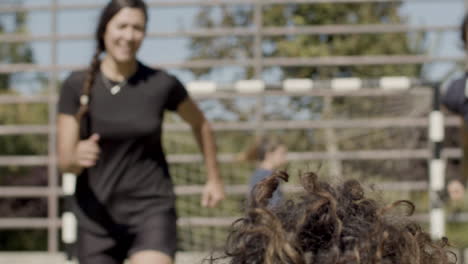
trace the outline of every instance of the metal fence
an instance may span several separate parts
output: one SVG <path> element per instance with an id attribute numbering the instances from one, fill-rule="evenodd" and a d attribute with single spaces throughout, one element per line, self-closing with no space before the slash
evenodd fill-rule
<path id="1" fill-rule="evenodd" d="M 323 151 L 313 151 L 291 152 L 287 155 L 290 161 L 327 161 L 331 163 L 330 168 L 333 174 L 340 175 L 342 168 L 341 163 L 345 161 L 392 160 L 429 160 L 433 155 L 428 141 L 427 146 L 419 148 L 357 150 L 348 151 L 340 149 L 334 139 L 334 134 L 341 129 L 360 128 L 358 129 L 412 128 L 429 130 L 429 115 L 416 117 L 401 117 L 362 119 L 345 119 L 302 121 L 290 121 L 284 120 L 253 122 L 249 121 L 235 122 L 214 122 L 213 126 L 216 133 L 227 131 L 252 131 L 260 127 L 264 130 L 285 130 L 292 131 L 300 129 L 317 130 L 322 129 L 328 132 L 326 146 Z M 49 238 L 49 252 L 57 252 L 59 241 L 58 233 L 61 227 L 58 205 L 62 192 L 56 179 L 48 181 L 48 187 L 0 187 L 0 197 L 4 198 L 47 197 L 49 213 L 48 218 L 0 218 L 0 229 L 47 229 Z M 269 89 L 255 93 L 223 92 L 213 92 L 204 95 L 191 91 L 198 100 L 209 98 L 227 98 L 252 97 L 259 101 L 263 101 L 266 96 L 278 95 L 287 96 L 307 96 L 326 97 L 330 98 L 339 96 L 354 97 L 381 97 L 398 95 L 409 96 L 417 96 L 430 98 L 433 90 L 426 87 L 414 86 L 410 88 L 401 90 L 368 88 L 350 91 L 320 87 L 305 91 L 288 91 L 273 89 Z M 51 167 L 49 173 L 58 177 L 55 166 L 51 162 L 55 162 L 54 151 L 47 156 L 6 156 L 0 157 L 0 166 L 23 166 L 46 165 Z M 378 188 L 390 191 L 423 191 L 429 189 L 429 181 L 425 180 L 388 181 L 380 183 Z M 193 216 L 179 219 L 179 226 L 229 226 L 236 217 L 199 217 Z M 23 133 L 28 134 L 53 133 L 54 125 L 48 126 L 37 126 L 35 131 L 28 126 L 1 126 L 2 135 Z M 200 154 L 174 154 L 167 156 L 170 164 L 193 163 L 199 163 L 202 159 Z M 184 185 L 175 187 L 178 196 L 200 194 L 202 190 L 202 185 Z M 228 195 L 239 195 L 247 192 L 248 185 L 226 185 Z M 461 153 L 458 149 L 443 149 L 442 159 L 458 159 Z M 183 124 L 167 124 L 164 130 L 173 132 L 188 131 L 189 127 Z M 223 153 L 218 156 L 221 163 L 230 163 L 235 162 L 236 153 Z M 445 122 L 445 126 L 459 126 L 459 118 L 450 117 Z M 420 214 L 415 217 L 421 221 L 429 221 L 427 214 Z M 293 186 L 286 186 L 286 192 L 293 192 L 299 190 Z M 458 216 L 458 221 L 465 221 L 466 216 Z M 257 109 L 261 113 L 262 109 Z"/>
<path id="2" fill-rule="evenodd" d="M 58 43 L 62 41 L 90 40 L 92 36 L 87 34 L 82 35 L 70 34 L 58 35 L 57 22 L 58 13 L 65 10 L 96 9 L 103 6 L 99 4 L 59 4 L 57 0 L 51 0 L 50 5 L 10 6 L 0 6 L 0 13 L 9 13 L 18 11 L 35 12 L 49 12 L 51 19 L 50 29 L 51 33 L 47 35 L 5 34 L 0 36 L 0 42 L 21 42 L 44 41 L 50 44 L 51 63 L 47 65 L 23 64 L 0 64 L 0 73 L 35 72 L 48 73 L 48 91 L 46 95 L 0 95 L 0 104 L 19 104 L 40 103 L 48 105 L 49 121 L 48 125 L 0 125 L 0 136 L 39 134 L 48 135 L 48 154 L 43 156 L 0 156 L 0 166 L 47 166 L 48 176 L 47 187 L 0 187 L 0 198 L 42 197 L 47 199 L 48 209 L 47 218 L 0 218 L 0 229 L 47 229 L 48 237 L 48 252 L 57 252 L 59 248 L 59 234 L 61 223 L 59 216 L 59 202 L 62 192 L 59 186 L 59 177 L 56 167 L 56 154 L 55 129 L 57 92 L 60 72 L 85 68 L 87 65 L 63 65 L 58 63 Z M 171 7 L 237 5 L 252 5 L 255 11 L 254 18 L 255 26 L 250 28 L 228 28 L 202 29 L 164 33 L 156 32 L 148 32 L 148 38 L 195 37 L 245 36 L 254 38 L 254 58 L 241 60 L 219 59 L 160 63 L 156 66 L 172 69 L 202 68 L 222 66 L 234 66 L 253 67 L 258 79 L 266 66 L 321 66 L 354 65 L 421 64 L 435 62 L 460 62 L 465 58 L 445 57 L 433 57 L 426 55 L 404 55 L 350 56 L 311 58 L 264 58 L 262 51 L 262 41 L 265 37 L 285 35 L 310 34 L 357 34 L 411 32 L 444 32 L 457 30 L 458 26 L 418 26 L 377 24 L 373 25 L 333 25 L 294 27 L 263 27 L 262 8 L 268 5 L 295 3 L 332 3 L 336 4 L 347 3 L 395 2 L 391 0 L 233 0 L 226 1 L 216 0 L 148 1 L 150 8 Z M 355 80 L 347 79 L 345 86 L 333 85 L 333 80 L 314 83 L 314 89 L 296 90 L 288 90 L 285 83 L 270 86 L 253 93 L 245 93 L 226 90 L 216 90 L 209 93 L 197 93 L 196 88 L 192 91 L 196 99 L 217 99 L 241 97 L 252 97 L 256 99 L 255 122 L 213 122 L 215 131 L 239 131 L 287 129 L 326 129 L 329 141 L 333 142 L 334 131 L 345 128 L 373 128 L 410 127 L 427 129 L 429 125 L 429 117 L 396 117 L 374 119 L 371 123 L 368 119 L 337 120 L 291 121 L 284 120 L 274 121 L 263 120 L 264 97 L 277 95 L 288 96 L 315 96 L 329 98 L 339 96 L 354 97 L 373 96 L 378 97 L 398 94 L 407 94 L 431 97 L 432 91 L 416 80 L 402 90 L 385 89 L 378 80 L 361 80 L 357 86 Z M 432 153 L 430 148 L 350 151 L 341 150 L 332 143 L 328 144 L 325 151 L 293 152 L 288 155 L 290 160 L 330 160 L 334 171 L 340 173 L 340 162 L 347 160 L 403 160 L 412 159 L 427 160 L 431 158 Z M 193 217 L 189 219 L 180 219 L 180 226 L 189 223 L 193 225 L 229 225 L 233 218 L 215 218 Z M 429 189 L 427 181 L 384 183 L 381 188 L 392 189 L 399 189 L 403 188 L 425 190 Z M 170 163 L 191 163 L 200 161 L 202 156 L 195 154 L 175 154 L 168 157 Z M 201 192 L 201 186 L 178 186 L 175 191 L 179 195 L 187 195 Z M 243 194 L 247 189 L 247 185 L 227 186 L 227 194 Z M 460 149 L 445 149 L 442 153 L 443 158 L 460 158 Z M 164 128 L 168 131 L 188 131 L 188 127 L 181 124 L 167 124 Z M 220 162 L 233 162 L 235 153 L 224 153 L 219 156 Z M 459 126 L 459 120 L 452 117 L 445 121 L 446 126 Z M 425 2 L 422 0 L 405 0 L 409 2 Z M 426 219 L 425 215 L 419 215 L 419 219 Z"/>

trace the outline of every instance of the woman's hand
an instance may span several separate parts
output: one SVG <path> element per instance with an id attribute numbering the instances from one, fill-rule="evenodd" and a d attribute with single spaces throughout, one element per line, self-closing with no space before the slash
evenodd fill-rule
<path id="1" fill-rule="evenodd" d="M 201 202 L 203 207 L 207 207 L 212 208 L 217 206 L 217 204 L 225 198 L 225 195 L 223 183 L 221 180 L 210 180 L 208 181 L 207 181 L 204 187 L 202 194 L 202 200 Z"/>
<path id="2" fill-rule="evenodd" d="M 80 140 L 77 144 L 75 152 L 75 165 L 82 168 L 86 168 L 93 167 L 96 163 L 99 157 L 100 149 L 98 144 L 99 138 L 99 134 L 92 134 L 88 139 L 84 140 Z"/>
<path id="3" fill-rule="evenodd" d="M 214 208 L 225 196 L 223 183 L 219 175 L 219 171 L 216 159 L 216 146 L 215 141 L 211 127 L 201 111 L 193 100 L 188 97 L 180 103 L 177 109 L 178 114 L 192 127 L 192 130 L 199 146 L 203 154 L 208 175 L 207 181 L 204 187 L 202 195 L 201 203 L 203 207 L 207 207 Z"/>

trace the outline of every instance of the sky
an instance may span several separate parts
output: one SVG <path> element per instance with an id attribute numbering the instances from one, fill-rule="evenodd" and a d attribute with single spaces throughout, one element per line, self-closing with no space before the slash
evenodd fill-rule
<path id="1" fill-rule="evenodd" d="M 410 25 L 458 25 L 462 19 L 465 9 L 464 0 L 438 0 L 426 1 L 406 0 L 399 12 L 408 19 Z M 180 38 L 162 38 L 160 39 L 146 39 L 140 51 L 139 56 L 142 61 L 149 64 L 165 62 L 179 62 L 187 58 L 189 54 L 188 45 L 188 39 Z M 183 7 L 181 8 L 160 8 L 151 10 L 150 15 L 149 32 L 160 32 L 175 31 L 179 29 L 193 29 L 193 18 L 197 11 L 198 7 Z M 76 10 L 74 11 L 62 11 L 58 16 L 58 34 L 84 34 L 93 32 L 98 15 L 96 10 Z M 58 45 L 58 64 L 85 64 L 89 62 L 93 49 L 93 41 L 61 41 Z M 439 35 L 429 34 L 427 44 L 433 56 L 463 56 L 457 32 L 447 32 Z M 34 35 L 45 35 L 51 33 L 51 18 L 49 12 L 41 11 L 29 13 L 28 22 L 29 31 Z M 51 50 L 49 42 L 34 42 L 32 45 L 35 59 L 38 64 L 46 65 L 51 63 Z M 435 63 L 424 67 L 429 79 L 438 80 L 453 68 L 453 63 Z M 214 80 L 220 82 L 231 82 L 240 68 L 230 67 L 218 71 L 210 77 Z M 59 0 L 59 3 L 105 3 L 107 0 Z M 193 76 L 185 71 L 171 71 L 185 82 L 192 80 Z M 22 0 L 26 4 L 48 4 L 51 0 Z M 271 82 L 279 81 L 273 73 L 265 77 Z M 11 2 L 16 0 L 0 0 L 6 2 Z M 62 73 L 60 77 L 64 77 L 66 73 Z"/>
<path id="2" fill-rule="evenodd" d="M 414 1 L 405 3 L 400 11 L 402 15 L 407 16 L 411 25 L 459 25 L 463 19 L 465 8 L 465 0 L 455 1 L 439 0 L 430 2 Z M 433 33 L 428 36 L 428 43 L 431 55 L 436 56 L 464 56 L 463 50 L 461 48 L 461 42 L 459 32 L 448 32 L 444 33 L 439 36 Z M 434 80 L 438 80 L 448 72 L 453 67 L 453 63 L 435 63 L 432 65 L 428 65 L 428 78 Z"/>

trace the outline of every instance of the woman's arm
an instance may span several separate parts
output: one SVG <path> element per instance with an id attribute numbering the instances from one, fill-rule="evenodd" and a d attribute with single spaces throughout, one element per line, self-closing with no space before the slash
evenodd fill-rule
<path id="1" fill-rule="evenodd" d="M 224 198 L 224 190 L 222 180 L 219 174 L 218 164 L 216 158 L 216 146 L 215 141 L 211 127 L 201 111 L 189 96 L 185 100 L 180 103 L 177 109 L 177 113 L 181 116 L 183 120 L 190 124 L 191 127 L 196 140 L 204 156 L 205 164 L 207 171 L 207 183 L 203 192 L 202 203 L 204 206 L 213 207 Z"/>
<path id="2" fill-rule="evenodd" d="M 60 171 L 78 174 L 85 168 L 94 166 L 99 156 L 99 148 L 98 143 L 99 137 L 96 133 L 86 140 L 79 140 L 79 126 L 77 121 L 74 116 L 63 114 L 59 114 L 57 120 L 57 146 L 58 166 Z"/>

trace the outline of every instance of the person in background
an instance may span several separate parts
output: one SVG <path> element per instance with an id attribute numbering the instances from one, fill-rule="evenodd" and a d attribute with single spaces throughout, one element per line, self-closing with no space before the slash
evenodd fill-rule
<path id="1" fill-rule="evenodd" d="M 203 153 L 208 176 L 202 195 L 202 206 L 215 207 L 224 197 L 224 191 L 216 160 L 216 147 L 211 127 L 180 81 L 163 70 L 146 66 L 137 59 L 137 53 L 145 37 L 148 21 L 147 5 L 141 0 L 112 0 L 102 9 L 95 33 L 96 48 L 90 66 L 85 70 L 71 73 L 64 82 L 60 94 L 58 108 L 59 112 L 57 124 L 58 164 L 61 171 L 78 174 L 75 196 L 75 211 L 78 221 L 77 255 L 80 264 L 122 264 L 126 258 L 130 264 L 144 264 L 148 263 L 173 264 L 176 248 L 176 224 L 175 195 L 173 186 L 161 141 L 162 125 L 166 110 L 177 112 L 191 127 L 194 135 Z"/>
<path id="2" fill-rule="evenodd" d="M 256 168 L 249 181 L 249 195 L 254 185 L 271 175 L 275 170 L 286 164 L 287 147 L 279 137 L 263 135 L 264 136 L 257 137 L 253 143 L 241 154 L 240 160 L 243 161 L 253 162 L 256 164 Z M 283 196 L 279 187 L 273 194 L 269 204 L 273 206 L 279 202 Z"/>
<path id="3" fill-rule="evenodd" d="M 465 72 L 464 76 L 452 82 L 442 97 L 442 103 L 447 109 L 460 116 L 462 125 L 460 132 L 462 148 L 461 170 L 460 174 L 450 179 L 447 185 L 447 190 L 451 199 L 455 201 L 463 199 L 465 192 L 465 187 L 468 176 L 468 129 L 467 125 L 468 119 L 468 73 Z M 464 49 L 465 51 L 468 46 L 468 13 L 466 13 L 460 28 L 460 34 Z"/>

